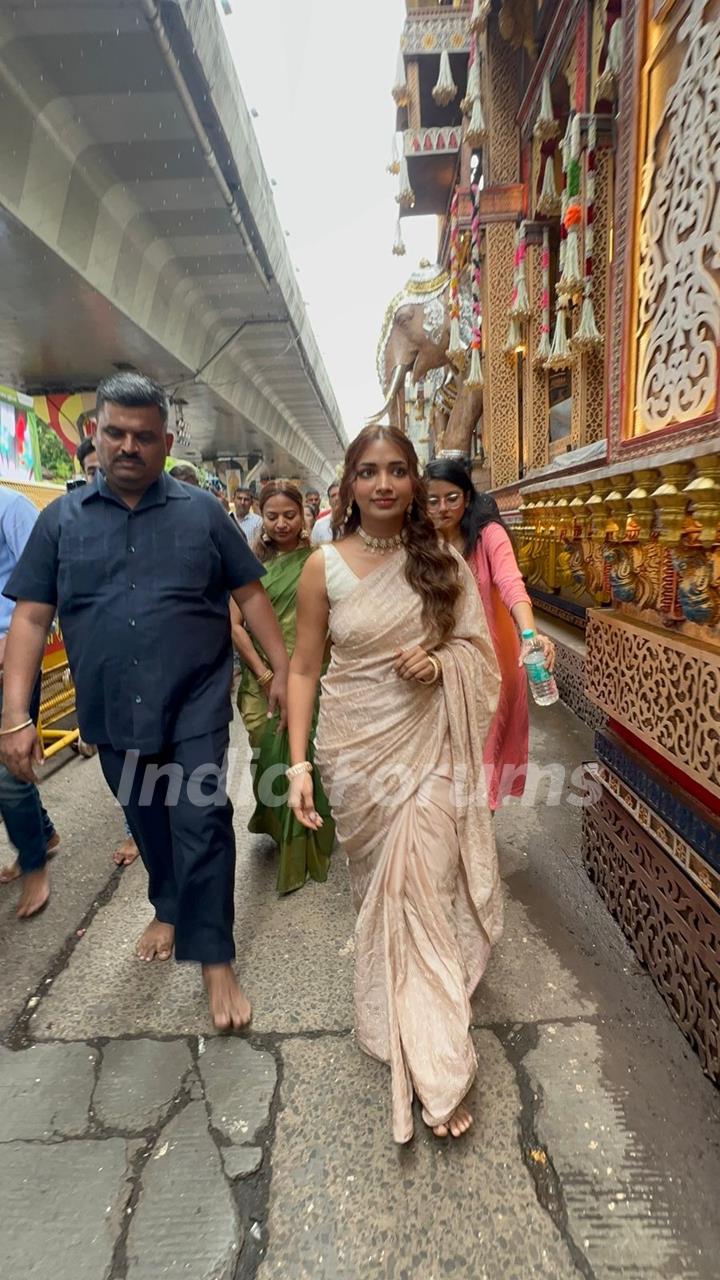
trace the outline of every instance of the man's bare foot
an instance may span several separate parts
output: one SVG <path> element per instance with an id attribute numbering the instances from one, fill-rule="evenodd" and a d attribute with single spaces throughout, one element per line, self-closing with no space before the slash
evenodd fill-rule
<path id="1" fill-rule="evenodd" d="M 252 1008 L 238 983 L 231 963 L 222 965 L 202 965 L 203 976 L 209 1000 L 211 1014 L 215 1027 L 221 1031 L 238 1030 L 248 1025 L 252 1017 Z"/>
<path id="2" fill-rule="evenodd" d="M 174 936 L 175 932 L 173 926 L 155 919 L 145 930 L 137 943 L 136 952 L 138 958 L 145 962 L 157 961 L 167 961 L 171 957 L 174 945 Z"/>
<path id="3" fill-rule="evenodd" d="M 127 837 L 117 848 L 114 853 L 113 858 L 114 863 L 119 866 L 129 866 L 139 857 L 139 849 L 132 837 Z"/>
<path id="4" fill-rule="evenodd" d="M 19 859 L 5 867 L 0 869 L 0 885 L 11 883 L 18 879 L 22 874 L 20 866 Z M 51 859 L 57 852 L 60 845 L 60 835 L 55 831 L 47 843 L 46 850 L 48 859 Z"/>
<path id="5" fill-rule="evenodd" d="M 26 873 L 22 878 L 22 890 L 16 914 L 19 919 L 28 919 L 40 912 L 46 905 L 50 896 L 50 881 L 47 866 L 37 870 Z"/>
<path id="6" fill-rule="evenodd" d="M 457 1108 L 447 1123 L 433 1127 L 433 1133 L 437 1136 L 443 1138 L 448 1136 L 448 1134 L 455 1138 L 462 1136 L 471 1126 L 473 1122 L 473 1117 L 465 1105 L 461 1103 Z"/>

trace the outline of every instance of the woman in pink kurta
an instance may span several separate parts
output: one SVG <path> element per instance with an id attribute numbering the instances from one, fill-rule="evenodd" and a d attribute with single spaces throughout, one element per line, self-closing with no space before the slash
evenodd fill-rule
<path id="1" fill-rule="evenodd" d="M 555 658 L 554 646 L 548 638 L 537 634 L 531 605 L 516 559 L 512 543 L 494 500 L 489 495 L 477 493 L 464 467 L 450 460 L 439 459 L 429 464 L 426 474 L 429 490 L 429 511 L 440 535 L 463 554 L 476 580 L 499 665 L 502 681 L 498 704 L 484 749 L 484 754 L 490 809 L 501 806 L 505 796 L 522 796 L 526 778 L 528 754 L 528 703 L 527 680 L 521 661 L 520 631 L 532 630 L 535 639 L 522 642 L 525 647 L 543 647 L 548 668 L 552 670 Z"/>

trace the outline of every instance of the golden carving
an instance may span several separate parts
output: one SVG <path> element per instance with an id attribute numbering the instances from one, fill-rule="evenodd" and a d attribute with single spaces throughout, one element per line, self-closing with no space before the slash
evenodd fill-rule
<path id="1" fill-rule="evenodd" d="M 586 691 L 589 699 L 668 760 L 680 765 L 691 778 L 720 798 L 720 654 L 702 644 L 662 630 L 641 625 L 618 612 L 602 613 L 590 611 L 587 628 Z"/>

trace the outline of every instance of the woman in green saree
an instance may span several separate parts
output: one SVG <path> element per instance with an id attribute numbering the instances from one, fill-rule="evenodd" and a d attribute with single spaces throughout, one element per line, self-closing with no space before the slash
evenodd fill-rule
<path id="1" fill-rule="evenodd" d="M 233 640 L 243 660 L 244 667 L 236 701 L 253 749 L 254 761 L 253 783 L 256 807 L 248 826 L 251 833 L 270 835 L 280 849 L 277 889 L 282 895 L 302 887 L 308 878 L 326 881 L 335 831 L 324 792 L 317 795 L 317 809 L 324 819 L 322 830 L 311 831 L 299 823 L 287 806 L 285 770 L 289 762 L 287 731 L 278 732 L 278 716 L 268 719 L 266 691 L 273 675 L 265 654 L 245 629 L 239 607 L 230 601 Z M 262 580 L 277 617 L 289 655 L 295 648 L 297 584 L 311 550 L 304 524 L 304 503 L 300 491 L 292 484 L 278 481 L 267 484 L 259 501 L 263 525 L 253 549 L 268 570 Z"/>

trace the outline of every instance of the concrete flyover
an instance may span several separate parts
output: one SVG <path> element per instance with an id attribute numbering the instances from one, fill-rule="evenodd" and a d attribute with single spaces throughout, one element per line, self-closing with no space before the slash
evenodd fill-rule
<path id="1" fill-rule="evenodd" d="M 214 3 L 203 0 L 41 0 L 26 4 L 1 0 L 0 19 L 0 381 L 33 393 L 87 390 L 115 366 L 148 370 L 184 402 L 192 456 L 261 459 L 274 472 L 330 480 L 347 442 L 339 412 L 300 294 L 243 95 Z"/>

